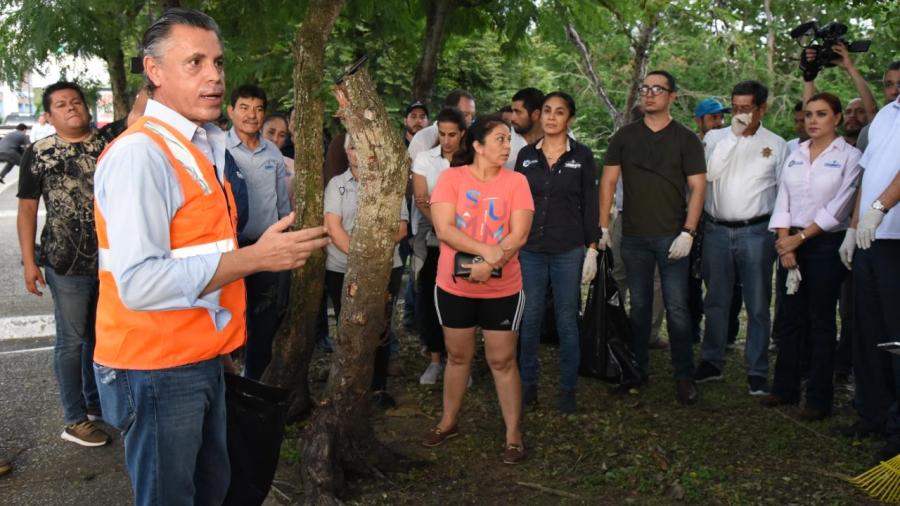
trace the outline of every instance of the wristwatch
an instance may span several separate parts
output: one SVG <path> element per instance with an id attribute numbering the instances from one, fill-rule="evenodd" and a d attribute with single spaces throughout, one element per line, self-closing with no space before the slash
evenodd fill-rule
<path id="1" fill-rule="evenodd" d="M 872 203 L 871 208 L 873 209 L 881 212 L 887 214 L 888 210 L 884 204 L 879 200 L 876 200 Z"/>
<path id="2" fill-rule="evenodd" d="M 691 229 L 687 227 L 682 227 L 682 232 L 688 233 L 692 238 L 696 238 L 697 234 L 697 230 L 695 229 Z"/>

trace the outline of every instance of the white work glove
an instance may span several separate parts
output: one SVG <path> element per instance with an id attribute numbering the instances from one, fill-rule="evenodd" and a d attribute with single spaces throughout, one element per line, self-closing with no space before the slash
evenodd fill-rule
<path id="1" fill-rule="evenodd" d="M 856 246 L 861 249 L 869 249 L 872 243 L 875 239 L 875 233 L 877 228 L 886 214 L 876 209 L 869 209 L 858 222 L 856 236 Z"/>
<path id="2" fill-rule="evenodd" d="M 854 253 L 856 248 L 857 232 L 855 228 L 848 228 L 842 243 L 839 249 L 839 255 L 842 262 L 848 270 L 852 270 L 852 262 Z"/>
<path id="3" fill-rule="evenodd" d="M 746 130 L 752 119 L 752 115 L 748 113 L 741 113 L 741 114 L 732 115 L 731 128 L 732 131 L 736 137 L 740 137 Z"/>
<path id="4" fill-rule="evenodd" d="M 671 260 L 676 260 L 681 259 L 689 255 L 693 241 L 693 237 L 687 232 L 682 231 L 679 235 L 673 242 L 668 251 L 669 253 L 668 258 Z"/>
<path id="5" fill-rule="evenodd" d="M 601 227 L 601 237 L 598 242 L 598 250 L 604 250 L 610 246 L 610 238 L 609 229 Z"/>
<path id="6" fill-rule="evenodd" d="M 593 281 L 597 273 L 597 257 L 599 253 L 598 250 L 589 247 L 586 252 L 583 264 L 581 283 L 584 284 L 588 284 Z"/>
<path id="7" fill-rule="evenodd" d="M 798 290 L 802 277 L 798 267 L 788 270 L 786 281 L 786 291 L 787 295 L 794 295 Z"/>

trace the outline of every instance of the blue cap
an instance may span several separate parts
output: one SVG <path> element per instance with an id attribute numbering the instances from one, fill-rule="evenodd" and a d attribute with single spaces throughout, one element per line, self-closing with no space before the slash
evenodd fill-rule
<path id="1" fill-rule="evenodd" d="M 731 109 L 723 106 L 720 102 L 712 98 L 708 98 L 700 102 L 695 109 L 694 114 L 695 118 L 701 118 L 706 115 L 710 114 L 725 113 L 731 112 Z"/>

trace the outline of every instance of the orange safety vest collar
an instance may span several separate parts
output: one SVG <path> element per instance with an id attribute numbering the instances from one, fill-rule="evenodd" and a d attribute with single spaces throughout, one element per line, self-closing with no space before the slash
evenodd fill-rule
<path id="1" fill-rule="evenodd" d="M 207 308 L 196 308 L 162 311 L 136 311 L 125 306 L 120 298 L 115 278 L 109 268 L 117 252 L 110 248 L 105 218 L 95 200 L 94 208 L 99 250 L 99 298 L 96 321 L 96 341 L 94 359 L 97 363 L 111 368 L 146 370 L 176 367 L 209 359 L 236 349 L 244 343 L 246 331 L 245 316 L 245 289 L 242 279 L 221 287 L 219 305 L 231 312 L 231 319 L 222 330 L 217 330 Z M 184 200 L 170 222 L 171 258 L 181 258 L 218 252 L 227 252 L 237 248 L 236 207 L 228 181 L 219 183 L 214 166 L 197 147 L 172 127 L 156 118 L 144 116 L 116 139 L 139 133 L 148 136 L 163 152 L 177 177 Z M 130 170 L 124 167 L 106 167 L 105 170 Z"/>

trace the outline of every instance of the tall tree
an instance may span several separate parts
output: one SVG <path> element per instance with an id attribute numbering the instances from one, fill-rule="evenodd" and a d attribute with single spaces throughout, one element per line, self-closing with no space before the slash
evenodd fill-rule
<path id="1" fill-rule="evenodd" d="M 297 169 L 294 192 L 297 227 L 304 228 L 322 225 L 324 217 L 322 168 L 324 163 L 323 138 L 324 103 L 320 92 L 323 83 L 324 53 L 332 28 L 344 5 L 343 0 L 311 0 L 302 24 L 297 30 L 294 46 L 294 106 L 297 113 L 294 126 L 295 164 Z M 308 370 L 315 340 L 316 323 L 323 289 L 325 255 L 320 251 L 312 255 L 303 267 L 293 272 L 290 294 L 291 304 L 284 321 L 274 340 L 272 360 L 263 377 L 265 382 L 293 390 L 293 397 L 287 418 L 295 419 L 312 407 L 308 378 Z"/>
<path id="2" fill-rule="evenodd" d="M 431 100 L 437 69 L 437 64 L 443 44 L 446 24 L 451 11 L 455 6 L 455 0 L 427 0 L 426 22 L 421 55 L 415 71 L 411 93 L 413 98 L 427 103 Z"/>
<path id="3" fill-rule="evenodd" d="M 388 115 L 371 79 L 364 68 L 346 78 L 335 90 L 340 108 L 338 113 L 357 151 L 359 180 L 358 213 L 350 244 L 336 348 L 323 400 L 303 434 L 302 475 L 307 504 L 338 505 L 337 496 L 344 488 L 344 469 L 366 474 L 381 474 L 377 467 L 387 455 L 376 439 L 371 421 L 369 397 L 376 348 L 389 321 L 385 311 L 386 297 L 399 218 L 398 213 L 408 172 L 409 159 L 398 131 Z"/>

